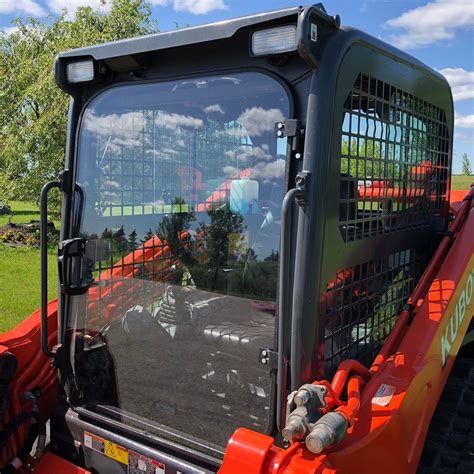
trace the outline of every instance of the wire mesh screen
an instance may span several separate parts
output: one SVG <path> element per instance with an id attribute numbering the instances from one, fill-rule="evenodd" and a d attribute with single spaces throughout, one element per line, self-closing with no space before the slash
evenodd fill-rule
<path id="1" fill-rule="evenodd" d="M 172 212 L 187 212 L 191 209 L 204 210 L 204 205 L 197 209 L 199 203 L 212 203 L 213 199 L 222 202 L 226 197 L 225 192 L 212 194 L 222 182 L 223 169 L 231 179 L 234 170 L 238 172 L 244 156 L 251 167 L 255 158 L 252 154 L 252 144 L 244 128 L 236 121 L 226 124 L 228 133 L 223 133 L 221 124 L 209 120 L 205 127 L 203 119 L 154 109 L 132 110 L 108 120 L 98 129 L 98 123 L 104 117 L 88 116 L 85 126 L 96 133 L 96 148 L 97 172 L 94 178 L 95 182 L 97 212 L 104 217 L 161 214 Z M 173 202 L 178 195 L 180 202 Z"/>
<path id="2" fill-rule="evenodd" d="M 432 222 L 433 216 L 440 212 L 447 197 L 447 183 L 449 171 L 449 138 L 445 114 L 443 110 L 389 84 L 364 74 L 360 74 L 344 105 L 344 118 L 342 126 L 341 157 L 341 174 L 339 220 L 341 235 L 346 242 L 401 230 L 429 226 Z"/>
<path id="3" fill-rule="evenodd" d="M 419 278 L 426 263 L 426 253 L 413 248 L 391 254 L 381 258 L 343 269 L 331 280 L 327 283 L 323 301 L 325 311 L 324 364 L 326 376 L 332 376 L 340 362 L 345 359 L 354 358 L 365 364 L 370 365 L 385 339 L 393 328 L 397 316 L 410 294 Z"/>

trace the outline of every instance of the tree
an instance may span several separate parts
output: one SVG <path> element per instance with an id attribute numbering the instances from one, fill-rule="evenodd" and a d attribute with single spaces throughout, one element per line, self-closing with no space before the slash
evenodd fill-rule
<path id="1" fill-rule="evenodd" d="M 138 242 L 137 235 L 138 235 L 135 229 L 129 234 L 128 241 L 128 247 L 130 251 L 135 251 L 138 247 Z"/>
<path id="2" fill-rule="evenodd" d="M 462 159 L 462 174 L 465 175 L 472 175 L 472 170 L 469 158 L 467 154 L 465 153 L 464 152 Z"/>
<path id="3" fill-rule="evenodd" d="M 53 74 L 55 58 L 59 52 L 79 47 L 151 33 L 157 31 L 154 22 L 150 20 L 151 11 L 145 0 L 105 0 L 110 7 L 109 13 L 101 13 L 88 7 L 78 8 L 74 19 L 70 20 L 65 10 L 59 17 L 49 17 L 44 23 L 32 18 L 16 20 L 17 32 L 9 35 L 0 33 L 0 137 L 0 199 L 38 200 L 40 189 L 47 180 L 55 179 L 64 165 L 67 115 L 69 99 L 55 84 Z"/>

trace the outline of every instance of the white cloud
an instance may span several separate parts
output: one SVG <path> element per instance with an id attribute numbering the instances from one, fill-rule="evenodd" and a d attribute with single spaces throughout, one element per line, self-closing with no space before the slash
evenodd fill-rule
<path id="1" fill-rule="evenodd" d="M 167 1 L 169 0 L 149 0 L 149 3 L 154 6 L 167 6 L 169 2 Z"/>
<path id="2" fill-rule="evenodd" d="M 60 13 L 66 8 L 69 16 L 74 17 L 76 12 L 77 8 L 85 6 L 90 7 L 95 10 L 108 11 L 111 6 L 109 1 L 105 5 L 99 0 L 47 0 L 47 4 L 51 11 L 55 13 Z"/>
<path id="3" fill-rule="evenodd" d="M 2 33 L 6 36 L 10 36 L 10 35 L 19 31 L 19 29 L 17 26 L 13 26 L 11 27 L 6 27 L 2 30 L 1 34 Z"/>
<path id="4" fill-rule="evenodd" d="M 228 176 L 237 176 L 240 170 L 238 168 L 230 166 L 225 166 L 223 169 L 224 174 L 225 174 Z"/>
<path id="5" fill-rule="evenodd" d="M 397 46 L 402 48 L 411 49 L 442 41 L 450 40 L 454 38 L 456 29 L 461 28 L 471 28 L 474 24 L 474 2 L 471 0 L 437 0 L 426 4 L 408 11 L 397 17 L 387 21 L 385 25 L 392 28 L 399 28 L 405 31 L 396 35 L 392 35 L 390 39 Z"/>
<path id="6" fill-rule="evenodd" d="M 212 11 L 225 9 L 226 7 L 223 0 L 173 0 L 173 6 L 176 11 L 190 12 L 194 14 L 206 14 Z"/>
<path id="7" fill-rule="evenodd" d="M 238 120 L 246 130 L 249 136 L 259 136 L 263 134 L 261 133 L 273 131 L 276 123 L 284 120 L 283 114 L 280 110 L 275 108 L 269 109 L 265 109 L 261 107 L 254 107 L 245 110 L 238 118 Z"/>
<path id="8" fill-rule="evenodd" d="M 215 113 L 225 114 L 225 113 L 222 107 L 218 104 L 213 104 L 215 105 L 210 105 L 204 108 L 204 112 L 208 114 Z"/>
<path id="9" fill-rule="evenodd" d="M 261 162 L 257 163 L 251 170 L 251 178 L 259 178 L 266 182 L 282 177 L 285 173 L 286 164 L 285 160 L 277 160 L 269 163 Z"/>
<path id="10" fill-rule="evenodd" d="M 455 116 L 455 127 L 462 128 L 466 128 L 471 129 L 469 128 L 474 128 L 474 114 L 467 115 L 457 114 Z"/>
<path id="11" fill-rule="evenodd" d="M 466 131 L 460 132 L 456 131 L 454 135 L 454 138 L 456 142 L 457 140 L 471 142 L 472 145 L 474 145 L 474 131 Z"/>
<path id="12" fill-rule="evenodd" d="M 453 95 L 454 100 L 457 101 L 474 98 L 474 71 L 467 71 L 461 68 L 445 68 L 438 71 L 444 75 L 450 84 L 452 89 Z"/>
<path id="13" fill-rule="evenodd" d="M 162 113 L 156 118 L 155 123 L 160 126 L 161 126 L 170 130 L 174 130 L 179 127 L 192 128 L 196 129 L 203 128 L 204 124 L 203 120 L 199 118 L 195 118 L 191 116 L 177 114 L 175 113 L 170 114 L 166 113 Z"/>
<path id="14" fill-rule="evenodd" d="M 20 12 L 35 16 L 44 16 L 46 13 L 42 7 L 34 0 L 0 0 L 0 14 L 9 14 L 13 13 Z M 7 28 L 3 31 L 5 31 L 9 28 Z"/>

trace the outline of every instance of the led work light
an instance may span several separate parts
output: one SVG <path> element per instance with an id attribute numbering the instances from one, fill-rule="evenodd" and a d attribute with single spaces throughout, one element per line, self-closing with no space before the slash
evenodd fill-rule
<path id="1" fill-rule="evenodd" d="M 268 55 L 296 51 L 297 47 L 296 33 L 297 31 L 296 25 L 285 25 L 285 26 L 268 29 L 255 32 L 252 34 L 251 43 L 251 47 L 252 53 L 256 56 Z"/>
<path id="2" fill-rule="evenodd" d="M 66 73 L 67 78 L 68 82 L 73 83 L 78 83 L 92 81 L 94 78 L 94 64 L 92 60 L 86 60 L 84 61 L 74 62 L 67 64 Z"/>

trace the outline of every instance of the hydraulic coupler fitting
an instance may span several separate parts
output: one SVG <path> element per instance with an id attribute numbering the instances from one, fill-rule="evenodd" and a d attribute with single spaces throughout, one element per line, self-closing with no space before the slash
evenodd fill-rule
<path id="1" fill-rule="evenodd" d="M 337 412 L 329 412 L 321 417 L 315 424 L 311 431 L 307 436 L 305 440 L 305 443 L 308 450 L 316 454 L 320 453 L 325 449 L 341 441 L 346 435 L 348 427 L 348 421 L 343 415 Z"/>
<path id="2" fill-rule="evenodd" d="M 288 398 L 287 405 L 287 414 L 286 425 L 282 431 L 283 438 L 288 441 L 303 440 L 311 430 L 317 420 L 321 415 L 320 409 L 326 405 L 325 397 L 327 393 L 326 387 L 319 385 L 309 384 L 305 384 L 298 390 L 291 393 Z"/>

